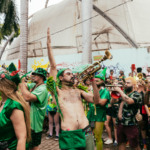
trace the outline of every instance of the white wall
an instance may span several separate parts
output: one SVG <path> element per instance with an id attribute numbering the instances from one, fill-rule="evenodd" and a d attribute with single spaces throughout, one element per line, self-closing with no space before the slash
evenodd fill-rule
<path id="1" fill-rule="evenodd" d="M 108 68 L 107 71 L 108 75 L 110 69 L 114 69 L 117 75 L 118 75 L 120 69 L 121 70 L 125 71 L 126 76 L 128 76 L 129 72 L 131 72 L 131 68 L 130 70 L 131 64 L 135 64 L 136 67 L 141 67 L 143 68 L 143 72 L 146 72 L 146 67 L 149 66 L 150 66 L 150 53 L 147 53 L 147 49 L 143 48 L 139 48 L 141 49 L 116 49 L 110 50 L 111 55 L 112 53 L 113 59 L 111 60 L 107 60 L 101 63 L 102 66 L 106 66 Z M 55 56 L 56 61 L 58 69 L 59 68 L 68 67 L 72 69 L 73 68 L 76 66 L 77 66 L 81 65 L 82 55 L 80 52 L 79 54 L 65 55 L 60 55 Z M 34 70 L 38 67 L 42 67 L 46 69 L 49 63 L 48 61 L 48 57 L 39 57 L 35 58 L 28 58 L 28 71 Z M 18 61 L 16 60 L 12 60 L 10 61 L 0 61 L 0 65 L 4 63 L 8 65 L 9 64 L 13 61 L 16 65 L 17 67 Z M 93 57 L 99 55 L 103 55 L 106 53 L 103 51 L 99 52 L 94 52 L 92 53 Z"/>

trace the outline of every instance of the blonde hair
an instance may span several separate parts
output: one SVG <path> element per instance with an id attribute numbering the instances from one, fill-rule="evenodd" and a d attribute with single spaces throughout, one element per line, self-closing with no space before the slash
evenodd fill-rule
<path id="1" fill-rule="evenodd" d="M 131 80 L 132 84 L 134 85 L 138 84 L 137 83 L 134 77 L 130 77 L 130 76 L 126 78 L 125 77 L 125 82 L 127 80 Z"/>
<path id="2" fill-rule="evenodd" d="M 25 121 L 27 132 L 27 141 L 28 143 L 31 139 L 31 135 L 30 120 L 30 110 L 29 106 L 22 96 L 17 89 L 17 85 L 13 82 L 5 78 L 4 78 L 0 80 L 0 92 L 1 92 L 7 96 L 9 98 L 20 103 L 22 106 L 24 110 L 25 116 Z"/>

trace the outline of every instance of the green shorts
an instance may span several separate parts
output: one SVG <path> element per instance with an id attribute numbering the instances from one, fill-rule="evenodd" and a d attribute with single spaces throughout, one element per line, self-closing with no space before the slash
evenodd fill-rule
<path id="1" fill-rule="evenodd" d="M 85 127 L 87 128 L 71 131 L 63 131 L 63 133 L 59 135 L 60 141 L 59 139 L 60 148 L 61 148 L 61 144 L 63 144 L 63 148 L 65 145 L 66 149 L 61 149 L 62 150 L 94 150 L 95 144 L 94 145 L 94 140 L 91 128 L 90 127 L 90 126 Z M 84 145 L 86 146 L 83 146 Z"/>
<path id="2" fill-rule="evenodd" d="M 40 145 L 41 144 L 42 132 L 35 133 L 35 131 L 33 130 L 31 130 L 31 135 L 32 139 L 29 145 L 30 145 L 30 148 L 32 148 Z"/>

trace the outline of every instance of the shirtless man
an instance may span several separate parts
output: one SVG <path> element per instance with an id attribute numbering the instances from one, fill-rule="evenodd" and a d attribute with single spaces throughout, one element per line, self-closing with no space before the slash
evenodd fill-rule
<path id="1" fill-rule="evenodd" d="M 74 81 L 73 75 L 71 70 L 69 69 L 65 69 L 61 70 L 57 73 L 55 60 L 53 55 L 51 47 L 50 32 L 49 28 L 48 27 L 47 36 L 47 41 L 48 55 L 51 67 L 50 76 L 54 76 L 53 77 L 56 82 L 56 75 L 59 79 L 62 85 L 62 87 L 61 89 L 57 88 L 58 97 L 59 101 L 59 105 L 63 115 L 63 120 L 61 120 L 61 129 L 64 131 L 74 131 L 82 128 L 85 133 L 86 137 L 86 146 L 85 150 L 94 150 L 94 141 L 91 128 L 90 129 L 88 120 L 85 115 L 83 106 L 82 102 L 82 98 L 83 98 L 88 102 L 92 102 L 93 104 L 93 95 L 85 92 L 86 91 L 80 90 L 78 89 L 73 87 Z M 75 147 L 78 149 L 80 149 L 80 147 Z M 73 137 L 70 138 L 73 139 Z M 54 100 L 54 95 L 53 98 Z M 67 149 L 69 148 L 64 148 Z"/>

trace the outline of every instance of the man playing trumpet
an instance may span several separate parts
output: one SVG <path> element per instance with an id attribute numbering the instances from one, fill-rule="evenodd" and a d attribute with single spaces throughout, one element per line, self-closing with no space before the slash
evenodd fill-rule
<path id="1" fill-rule="evenodd" d="M 117 138 L 119 146 L 119 150 L 125 150 L 127 140 L 129 141 L 130 147 L 131 147 L 135 150 L 140 150 L 139 146 L 138 137 L 138 131 L 136 117 L 135 117 L 138 111 L 139 107 L 142 103 L 142 99 L 141 94 L 139 94 L 135 89 L 136 85 L 136 81 L 133 77 L 129 77 L 125 79 L 125 86 L 124 88 L 125 92 L 124 92 L 118 87 L 114 87 L 114 89 L 113 90 L 118 92 L 121 95 L 119 108 L 118 115 L 116 120 L 117 126 Z"/>
<path id="2" fill-rule="evenodd" d="M 78 89 L 73 86 L 74 84 L 74 80 L 72 71 L 69 69 L 63 69 L 57 72 L 55 59 L 54 58 L 51 47 L 50 32 L 48 28 L 47 33 L 47 40 L 48 56 L 50 63 L 51 68 L 50 73 L 50 77 L 51 75 L 56 82 L 56 76 L 61 85 L 61 89 L 57 87 L 57 91 L 60 109 L 63 115 L 63 117 L 61 120 L 61 126 L 62 132 L 60 135 L 59 140 L 59 144 L 61 149 L 72 149 L 70 148 L 77 149 L 94 150 L 94 141 L 91 128 L 90 129 L 89 123 L 85 115 L 83 106 L 82 102 L 82 98 L 83 98 L 88 102 L 94 103 L 93 102 L 93 94 L 85 93 L 87 92 Z M 52 92 L 53 99 L 56 100 L 56 98 Z M 63 141 L 67 141 L 67 145 L 65 142 Z M 79 141 L 78 143 L 76 142 Z"/>

